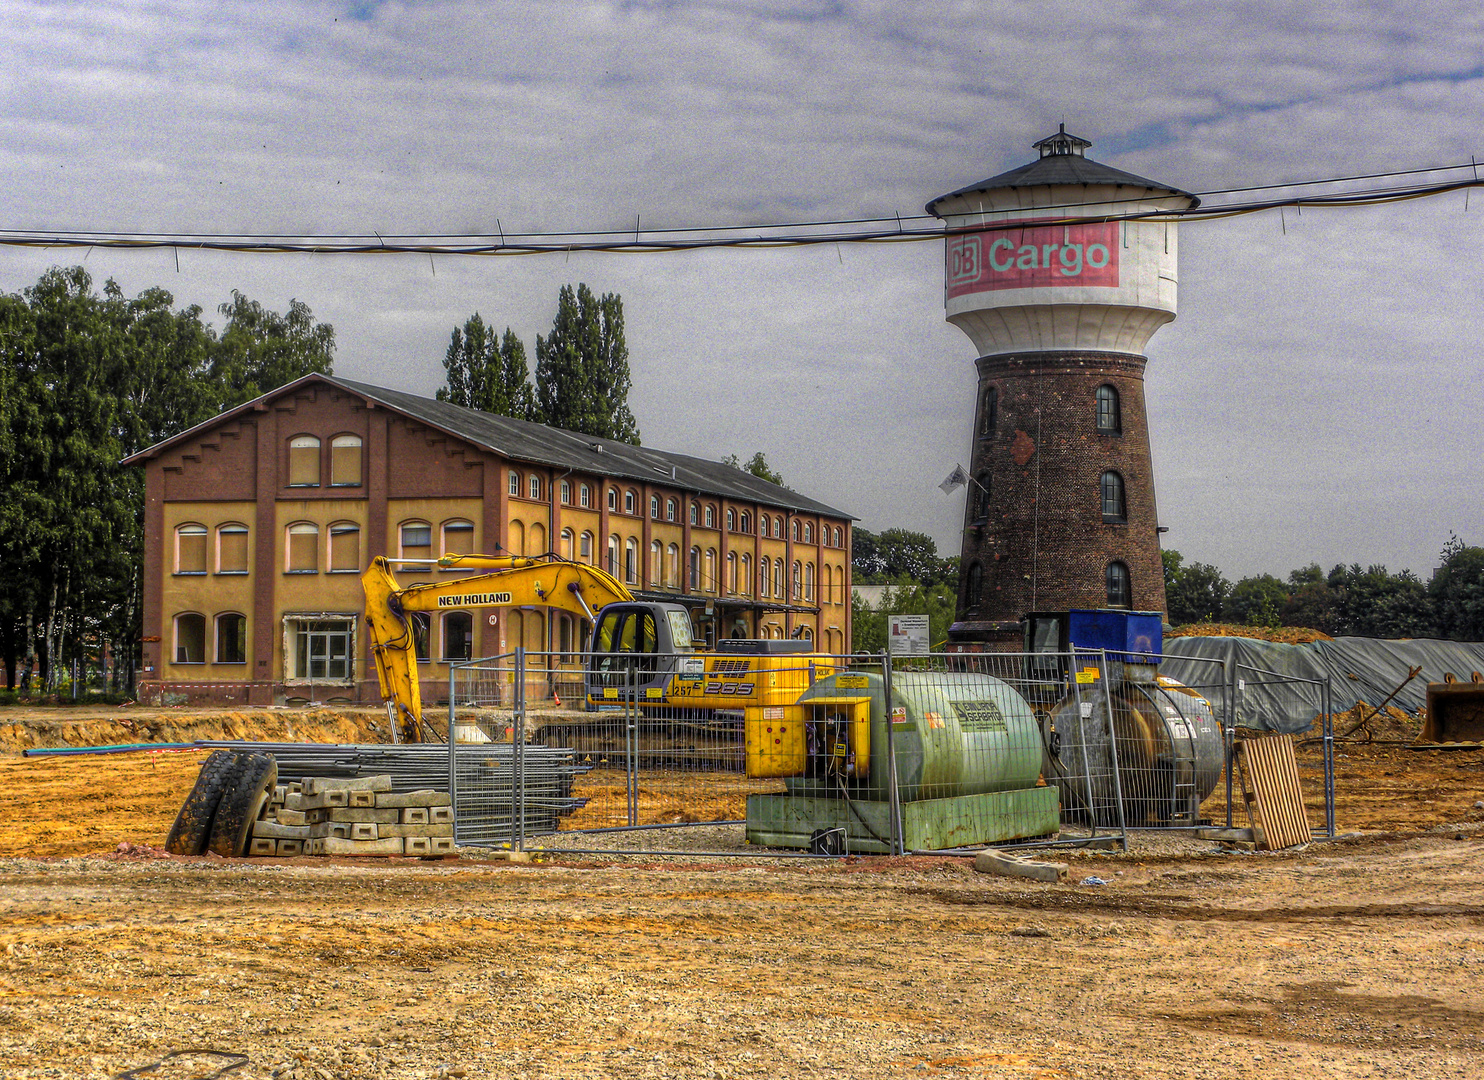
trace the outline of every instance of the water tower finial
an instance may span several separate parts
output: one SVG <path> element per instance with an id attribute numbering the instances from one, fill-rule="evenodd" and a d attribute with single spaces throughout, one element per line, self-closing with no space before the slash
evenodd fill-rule
<path id="1" fill-rule="evenodd" d="M 1091 141 L 1066 133 L 1065 123 L 1060 123 L 1058 133 L 1034 143 L 1033 147 L 1038 149 L 1042 158 L 1060 155 L 1070 155 L 1085 156 L 1085 150 L 1092 145 Z"/>

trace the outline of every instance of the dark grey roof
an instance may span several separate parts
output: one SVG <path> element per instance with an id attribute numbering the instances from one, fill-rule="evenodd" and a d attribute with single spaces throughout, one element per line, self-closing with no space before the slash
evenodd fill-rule
<path id="1" fill-rule="evenodd" d="M 958 196 L 980 193 L 997 189 L 1060 185 L 1108 185 L 1140 188 L 1161 195 L 1177 195 L 1190 199 L 1192 207 L 1199 205 L 1199 198 L 1192 194 L 1112 167 L 1076 154 L 1049 154 L 1027 164 L 940 196 L 925 205 L 926 212 L 940 217 L 936 208 L 940 203 Z"/>
<path id="2" fill-rule="evenodd" d="M 854 520 L 854 516 L 723 463 L 619 442 L 489 413 L 332 375 L 311 374 L 124 460 L 126 465 L 157 454 L 162 449 L 232 414 L 250 410 L 257 404 L 309 381 L 325 382 L 512 460 L 635 481 L 654 483 L 756 503 L 779 509 L 822 514 Z"/>

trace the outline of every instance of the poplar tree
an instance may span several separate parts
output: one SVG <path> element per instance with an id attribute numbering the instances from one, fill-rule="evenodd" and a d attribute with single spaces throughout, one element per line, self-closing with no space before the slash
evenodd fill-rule
<path id="1" fill-rule="evenodd" d="M 550 335 L 537 338 L 536 401 L 541 422 L 568 430 L 638 445 L 640 440 L 639 428 L 626 402 L 631 382 L 621 297 L 611 292 L 598 297 L 583 283 L 574 291 L 569 284 L 560 289 L 557 314 Z"/>
<path id="2" fill-rule="evenodd" d="M 534 396 L 524 344 L 508 326 L 499 340 L 477 312 L 463 326 L 452 331 L 450 345 L 445 357 L 446 385 L 436 392 L 437 399 L 466 407 L 522 419 L 533 419 L 535 411 Z"/>

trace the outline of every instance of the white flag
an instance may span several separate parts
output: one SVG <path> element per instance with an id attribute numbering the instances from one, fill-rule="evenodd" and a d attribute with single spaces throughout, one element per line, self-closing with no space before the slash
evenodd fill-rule
<path id="1" fill-rule="evenodd" d="M 956 489 L 966 485 L 969 479 L 962 465 L 958 464 L 943 482 L 938 485 L 945 495 L 950 494 Z"/>

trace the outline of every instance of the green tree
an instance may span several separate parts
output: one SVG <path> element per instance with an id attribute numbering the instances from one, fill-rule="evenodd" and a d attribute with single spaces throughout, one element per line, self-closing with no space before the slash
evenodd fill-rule
<path id="1" fill-rule="evenodd" d="M 218 310 L 227 320 L 211 351 L 211 376 L 222 408 L 230 408 L 312 372 L 332 373 L 335 342 L 334 328 L 328 324 L 314 322 L 312 310 L 300 300 L 292 299 L 287 314 L 274 312 L 234 290 L 232 302 L 221 304 Z"/>
<path id="2" fill-rule="evenodd" d="M 1484 548 L 1468 546 L 1454 534 L 1441 552 L 1441 565 L 1426 588 L 1433 606 L 1436 632 L 1442 637 L 1465 641 L 1484 641 Z"/>
<path id="3" fill-rule="evenodd" d="M 568 284 L 559 293 L 557 314 L 550 335 L 537 338 L 536 399 L 541 422 L 568 430 L 639 445 L 639 428 L 627 404 L 630 376 L 621 297 L 611 292 L 597 298 L 584 283 L 575 290 Z"/>
<path id="4" fill-rule="evenodd" d="M 723 463 L 781 487 L 786 487 L 781 475 L 770 467 L 762 451 L 757 451 L 745 465 L 741 463 L 737 455 L 733 454 L 722 460 Z"/>
<path id="5" fill-rule="evenodd" d="M 1172 625 L 1220 621 L 1224 616 L 1224 608 L 1231 586 L 1218 569 L 1208 564 L 1196 563 L 1185 566 L 1179 552 L 1165 549 L 1162 553 L 1168 615 Z"/>
<path id="6" fill-rule="evenodd" d="M 466 407 L 525 420 L 534 419 L 535 400 L 524 344 L 510 328 L 506 328 L 503 337 L 497 338 L 477 312 L 461 328 L 452 330 L 450 345 L 445 357 L 446 385 L 436 392 L 437 399 Z"/>
<path id="7" fill-rule="evenodd" d="M 957 598 L 954 583 L 941 581 L 924 583 L 903 576 L 884 592 L 880 604 L 873 609 L 856 595 L 852 596 L 852 652 L 880 652 L 886 648 L 887 616 L 899 614 L 927 615 L 929 620 L 930 648 L 940 652 L 947 640 L 948 630 L 955 618 Z"/>
<path id="8" fill-rule="evenodd" d="M 944 584 L 956 590 L 958 569 L 957 560 L 940 558 L 934 540 L 926 534 L 898 528 L 888 529 L 878 534 L 859 528 L 852 530 L 852 565 L 853 579 L 861 583 L 880 584 L 906 579 L 925 584 Z"/>
<path id="9" fill-rule="evenodd" d="M 1271 574 L 1263 574 L 1241 579 L 1231 589 L 1223 604 L 1224 618 L 1230 621 L 1254 626 L 1277 627 L 1280 623 L 1280 614 L 1288 600 L 1288 591 L 1284 584 Z"/>

